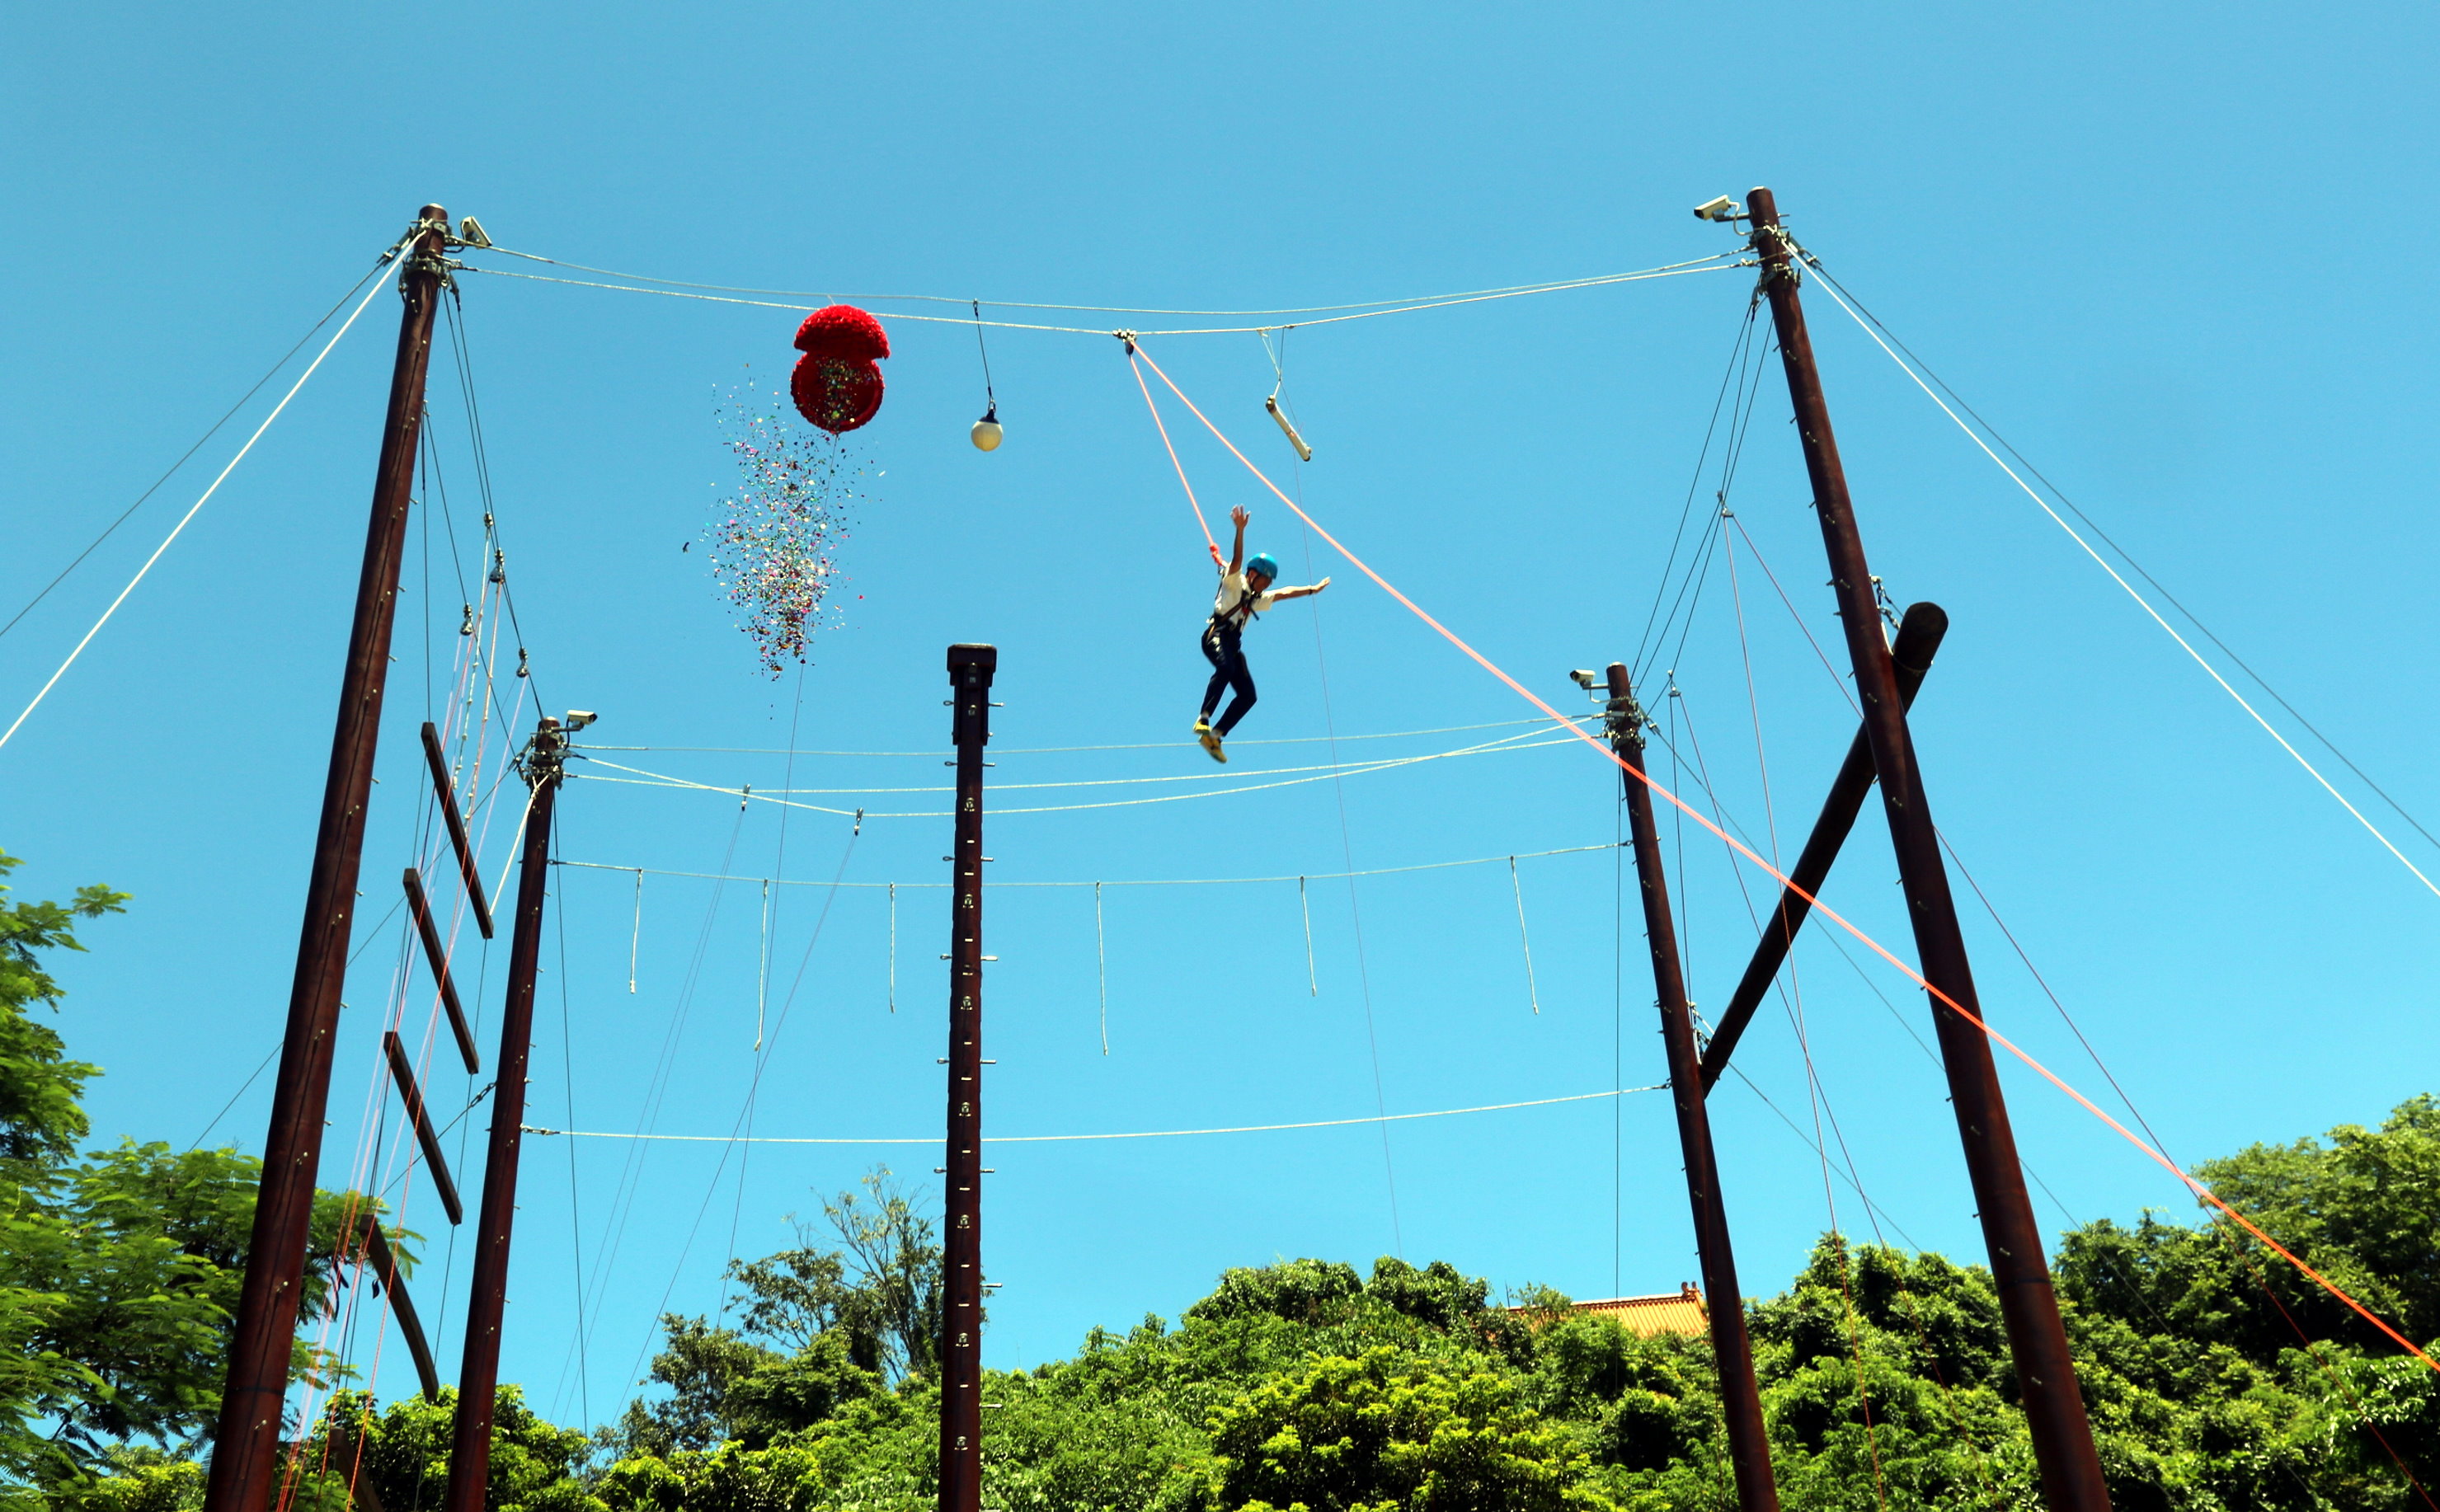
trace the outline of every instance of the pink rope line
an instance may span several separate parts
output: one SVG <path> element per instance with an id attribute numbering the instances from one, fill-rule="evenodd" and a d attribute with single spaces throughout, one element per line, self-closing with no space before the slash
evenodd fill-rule
<path id="1" fill-rule="evenodd" d="M 1354 566 L 1474 662 L 1604 757 L 1692 819 L 1951 1010 L 2172 1174 L 2195 1195 L 2220 1210 L 2261 1242 L 2434 1372 L 2440 1374 L 2440 1362 L 2254 1224 L 2160 1150 L 2130 1130 L 2041 1062 L 1932 984 L 1865 932 L 1796 883 L 1768 862 L 1644 773 L 1638 772 L 1594 737 L 1565 717 L 1415 603 L 1319 524 L 1254 465 L 1191 400 L 1146 352 L 1141 358 L 1200 421 L 1269 491 Z"/>
<path id="2" fill-rule="evenodd" d="M 1131 341 L 1126 348 L 1130 368 L 1145 399 L 1149 410 L 1200 527 L 1207 540 L 1207 546 L 1216 565 L 1222 560 L 1205 517 L 1169 436 L 1158 411 L 1136 364 L 1136 349 Z"/>

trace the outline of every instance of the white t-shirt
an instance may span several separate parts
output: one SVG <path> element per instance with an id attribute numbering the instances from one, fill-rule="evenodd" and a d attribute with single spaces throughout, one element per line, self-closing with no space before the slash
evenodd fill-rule
<path id="1" fill-rule="evenodd" d="M 1269 610 L 1277 598 L 1277 590 L 1269 590 L 1258 595 L 1249 595 L 1243 572 L 1229 573 L 1224 570 L 1215 600 L 1214 613 L 1226 626 L 1241 630 L 1251 616 Z"/>

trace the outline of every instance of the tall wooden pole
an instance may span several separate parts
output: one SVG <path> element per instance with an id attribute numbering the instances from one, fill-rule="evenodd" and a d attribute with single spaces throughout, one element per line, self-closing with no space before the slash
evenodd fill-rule
<path id="1" fill-rule="evenodd" d="M 1608 718 L 1613 748 L 1630 773 L 1624 778 L 1625 797 L 1672 1090 L 1740 1512 L 1779 1512 L 1767 1439 L 1708 1122 L 1707 1103 L 1648 786 L 1643 780 L 1642 717 L 1624 664 L 1607 667 Z"/>
<path id="2" fill-rule="evenodd" d="M 1799 297 L 1801 272 L 1769 189 L 1757 187 L 1749 196 L 1753 249 L 1759 257 L 1850 657 L 1925 981 L 1979 1020 L 1980 1005 L 1887 643 L 1883 640 L 1870 576 Z M 2104 1512 L 2110 1503 L 2079 1390 L 1986 1034 L 1937 998 L 1932 1014 L 2047 1503 L 2056 1512 Z"/>
<path id="3" fill-rule="evenodd" d="M 996 647 L 956 644 L 947 651 L 956 761 L 943 1255 L 943 1318 L 939 1506 L 942 1512 L 979 1512 L 981 1494 L 981 1360 L 982 1274 L 980 1265 L 981 1097 L 980 1086 L 983 751 L 988 738 L 989 696 L 996 666 Z"/>
<path id="4" fill-rule="evenodd" d="M 445 273 L 442 257 L 449 222 L 441 205 L 424 205 L 412 231 L 402 280 L 404 306 L 283 1042 L 206 1494 L 206 1512 L 263 1512 L 279 1483 L 278 1450 L 323 1136 L 335 1030 L 346 969 L 422 411 L 431 333 Z"/>
<path id="5" fill-rule="evenodd" d="M 531 792 L 525 821 L 519 881 L 485 1169 L 443 1512 L 484 1512 L 525 1105 L 534 992 L 543 930 L 555 800 L 562 775 L 565 738 L 556 719 L 542 718 L 522 762 Z"/>

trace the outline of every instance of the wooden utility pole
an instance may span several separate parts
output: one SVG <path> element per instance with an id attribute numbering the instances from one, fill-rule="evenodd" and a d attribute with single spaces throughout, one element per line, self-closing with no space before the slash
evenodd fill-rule
<path id="1" fill-rule="evenodd" d="M 983 747 L 988 741 L 989 697 L 997 661 L 995 646 L 956 644 L 947 650 L 956 764 L 944 1214 L 939 1512 L 979 1512 L 981 1492 L 981 1330 L 983 1289 L 980 1260 L 981 1095 L 981 971 Z"/>
<path id="2" fill-rule="evenodd" d="M 522 773 L 531 791 L 525 821 L 518 891 L 483 1185 L 443 1512 L 484 1512 L 526 1094 L 533 1001 L 547 895 L 555 798 L 562 778 L 565 738 L 558 720 L 543 717 L 522 759 Z"/>
<path id="3" fill-rule="evenodd" d="M 409 235 L 401 287 L 404 304 L 345 670 L 258 1194 L 206 1494 L 206 1512 L 264 1512 L 278 1487 L 283 1414 L 323 1139 L 334 1039 L 347 964 L 422 417 L 432 328 L 445 276 L 446 211 L 425 205 Z"/>
<path id="4" fill-rule="evenodd" d="M 1769 189 L 1757 187 L 1748 198 L 1752 247 L 1760 260 L 1849 653 L 1916 943 L 1923 978 L 1940 994 L 1980 1020 L 1982 1013 L 1903 705 L 1799 297 L 1801 269 Z M 1987 1034 L 1936 997 L 1932 1015 L 2047 1503 L 2056 1512 L 2103 1512 L 2111 1505 L 2071 1359 L 2038 1226 L 2035 1221 Z"/>
<path id="5" fill-rule="evenodd" d="M 1678 1130 L 1740 1512 L 1779 1512 L 1763 1414 L 1718 1179 L 1696 1045 L 1643 762 L 1642 713 L 1634 697 L 1627 667 L 1613 663 L 1607 667 L 1608 724 L 1614 751 L 1628 771 L 1623 781 Z"/>

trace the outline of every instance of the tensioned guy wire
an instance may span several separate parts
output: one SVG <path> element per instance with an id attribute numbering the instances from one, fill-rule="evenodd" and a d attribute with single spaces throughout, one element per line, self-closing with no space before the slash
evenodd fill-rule
<path id="1" fill-rule="evenodd" d="M 2135 603 L 2332 798 L 2435 897 L 2440 897 L 2440 885 L 2407 858 L 2391 839 L 2348 799 L 2236 689 L 2198 650 L 2020 475 L 1906 362 L 1825 277 L 1824 291 L 1993 463 L 2133 599 Z"/>
<path id="2" fill-rule="evenodd" d="M 362 288 L 365 281 L 377 276 L 390 261 L 397 249 L 393 246 L 292 345 L 206 431 L 5 624 L 0 626 L 0 637 L 4 637 L 121 526 L 252 399 Z"/>
<path id="3" fill-rule="evenodd" d="M 141 566 L 0 738 L 0 747 L 8 743 L 127 599 L 312 377 L 386 284 L 377 280 L 303 372 Z"/>

